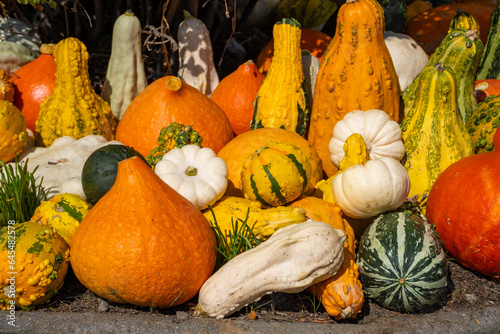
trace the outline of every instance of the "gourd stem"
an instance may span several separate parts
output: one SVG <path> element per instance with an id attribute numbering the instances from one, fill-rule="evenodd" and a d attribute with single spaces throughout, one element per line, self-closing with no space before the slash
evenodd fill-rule
<path id="1" fill-rule="evenodd" d="M 476 41 L 478 39 L 479 35 L 477 30 L 467 30 L 465 34 L 465 37 L 469 38 L 472 41 Z"/>
<path id="2" fill-rule="evenodd" d="M 434 67 L 435 67 L 437 71 L 441 72 L 444 71 L 445 67 L 443 62 L 439 62 L 435 64 Z"/>
<path id="3" fill-rule="evenodd" d="M 197 174 L 197 168 L 193 167 L 194 166 L 190 166 L 186 168 L 185 173 L 186 175 L 191 176 L 196 176 Z"/>

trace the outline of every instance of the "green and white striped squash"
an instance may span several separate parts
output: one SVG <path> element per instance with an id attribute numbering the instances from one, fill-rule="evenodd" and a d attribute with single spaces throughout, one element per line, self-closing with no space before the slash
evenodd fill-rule
<path id="1" fill-rule="evenodd" d="M 458 108 L 464 124 L 468 121 L 472 113 L 476 109 L 477 103 L 474 94 L 474 86 L 476 73 L 480 62 L 483 51 L 483 45 L 479 37 L 477 30 L 466 30 L 462 28 L 457 28 L 449 33 L 443 40 L 440 45 L 432 55 L 425 68 L 434 66 L 436 63 L 441 62 L 445 65 L 450 67 L 454 74 L 457 84 L 457 98 Z M 405 115 L 412 106 L 415 99 L 415 91 L 417 87 L 418 75 L 411 84 L 406 88 L 402 94 L 405 105 Z"/>
<path id="2" fill-rule="evenodd" d="M 425 68 L 414 82 L 417 86 L 415 90 L 415 96 L 412 107 L 406 111 L 406 115 L 401 125 L 402 135 L 405 148 L 405 156 L 401 161 L 408 173 L 411 184 L 409 198 L 416 195 L 421 196 L 429 191 L 432 185 L 442 171 L 447 167 L 458 160 L 470 155 L 474 152 L 471 138 L 458 112 L 456 79 L 450 67 L 442 63 L 438 63 L 434 66 Z"/>
<path id="3" fill-rule="evenodd" d="M 466 127 L 471 137 L 476 154 L 491 151 L 494 149 L 494 143 L 493 138 L 496 131 L 500 124 L 500 95 L 498 96 L 489 96 L 482 102 L 478 106 L 467 123 Z"/>
<path id="4" fill-rule="evenodd" d="M 369 226 L 361 237 L 356 260 L 359 269 L 360 277 L 366 296 L 374 300 L 383 307 L 400 312 L 415 312 L 433 304 L 439 299 L 446 290 L 447 284 L 448 267 L 445 253 L 432 228 L 424 216 L 405 212 L 393 212 L 379 215 Z"/>
<path id="5" fill-rule="evenodd" d="M 500 2 L 494 10 L 490 19 L 490 24 L 488 32 L 487 39 L 482 57 L 478 69 L 476 77 L 477 80 L 488 79 L 500 79 Z"/>
<path id="6" fill-rule="evenodd" d="M 245 198 L 252 200 L 256 200 L 267 206 L 277 206 L 284 205 L 296 199 L 306 191 L 309 179 L 312 178 L 312 167 L 306 156 L 300 148 L 292 144 L 281 142 L 270 142 L 270 143 L 258 149 L 247 158 L 241 171 L 241 180 L 242 188 Z"/>

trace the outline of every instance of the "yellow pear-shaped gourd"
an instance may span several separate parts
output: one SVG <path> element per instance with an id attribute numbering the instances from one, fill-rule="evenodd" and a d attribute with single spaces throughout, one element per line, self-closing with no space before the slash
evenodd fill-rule
<path id="1" fill-rule="evenodd" d="M 0 100 L 0 161 L 6 163 L 12 161 L 16 155 L 20 153 L 27 142 L 28 136 L 26 130 L 26 121 L 21 111 L 12 103 L 6 100 Z"/>

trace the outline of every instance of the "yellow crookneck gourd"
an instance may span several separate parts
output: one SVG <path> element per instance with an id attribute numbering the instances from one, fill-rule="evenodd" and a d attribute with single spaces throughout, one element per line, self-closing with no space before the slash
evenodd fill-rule
<path id="1" fill-rule="evenodd" d="M 328 178 L 317 183 L 315 187 L 322 193 L 322 199 L 331 203 L 335 203 L 332 191 L 332 181 L 334 177 L 353 165 L 364 165 L 367 161 L 371 160 L 363 137 L 359 133 L 354 133 L 347 138 L 343 146 L 345 154 L 343 159 L 341 161 L 337 173 Z"/>
<path id="2" fill-rule="evenodd" d="M 116 125 L 115 118 L 111 111 L 109 104 L 96 94 L 92 86 L 88 71 L 88 54 L 86 46 L 76 38 L 70 37 L 59 42 L 54 49 L 54 55 L 57 68 L 55 86 L 52 93 L 40 106 L 40 113 L 36 125 L 36 145 L 49 147 L 58 137 L 69 136 L 78 139 L 88 135 L 102 135 L 108 140 L 114 139 L 114 133 Z"/>
<path id="3" fill-rule="evenodd" d="M 273 127 L 287 129 L 298 133 L 305 138 L 307 137 L 310 116 L 310 112 L 307 108 L 306 97 L 304 86 L 304 74 L 302 66 L 301 39 L 301 31 L 300 24 L 294 19 L 285 18 L 275 24 L 273 29 L 274 47 L 274 54 L 270 68 L 256 97 L 254 117 L 251 123 L 251 129 L 266 127 Z"/>
<path id="4" fill-rule="evenodd" d="M 474 153 L 472 141 L 459 114 L 457 98 L 457 84 L 455 76 L 450 67 L 440 62 L 432 66 L 425 68 L 419 76 L 413 105 L 407 112 L 401 125 L 402 133 L 406 154 L 402 161 L 410 179 L 411 185 L 408 197 L 416 196 L 423 201 L 431 187 L 441 172 L 453 163 Z M 422 201 L 422 210 L 426 202 Z"/>

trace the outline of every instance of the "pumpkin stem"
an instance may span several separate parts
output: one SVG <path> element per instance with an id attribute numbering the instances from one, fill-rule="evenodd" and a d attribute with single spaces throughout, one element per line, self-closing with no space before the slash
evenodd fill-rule
<path id="1" fill-rule="evenodd" d="M 56 44 L 50 43 L 44 43 L 40 46 L 40 50 L 39 48 L 41 54 L 50 55 L 52 55 Z"/>
<path id="2" fill-rule="evenodd" d="M 186 175 L 191 176 L 196 176 L 197 174 L 197 168 L 193 167 L 194 166 L 190 166 L 186 168 L 185 173 Z"/>
<path id="3" fill-rule="evenodd" d="M 180 79 L 174 76 L 167 76 L 166 81 L 166 88 L 173 91 L 177 91 L 182 87 L 182 83 Z"/>

